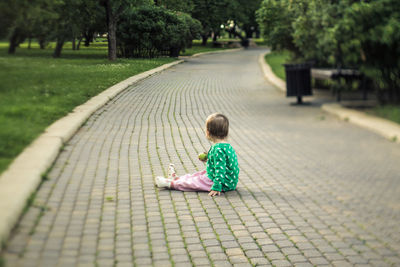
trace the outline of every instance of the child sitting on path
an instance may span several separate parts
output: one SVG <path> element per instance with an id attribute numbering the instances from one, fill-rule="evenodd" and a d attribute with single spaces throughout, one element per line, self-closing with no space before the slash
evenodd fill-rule
<path id="1" fill-rule="evenodd" d="M 206 136 L 213 144 L 208 152 L 206 162 L 207 166 L 206 170 L 178 177 L 176 175 L 173 164 L 170 164 L 168 178 L 160 177 L 156 177 L 156 185 L 159 187 L 169 188 L 181 191 L 205 191 L 209 192 L 209 196 L 213 196 L 220 195 L 221 191 L 226 191 L 235 190 L 238 182 L 239 168 L 236 154 L 233 148 L 227 141 L 229 129 L 229 122 L 227 117 L 221 114 L 216 113 L 209 116 L 206 121 Z"/>

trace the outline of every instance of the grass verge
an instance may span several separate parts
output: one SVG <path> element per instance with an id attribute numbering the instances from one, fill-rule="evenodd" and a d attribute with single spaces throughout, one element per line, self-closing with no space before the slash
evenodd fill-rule
<path id="1" fill-rule="evenodd" d="M 94 43 L 88 48 L 84 47 L 77 51 L 73 51 L 68 43 L 63 50 L 62 58 L 56 59 L 52 58 L 53 49 L 51 44 L 48 49 L 41 50 L 34 43 L 31 49 L 27 49 L 25 43 L 18 48 L 15 55 L 7 55 L 8 43 L 0 42 L 0 126 L 0 173 L 4 171 L 14 158 L 52 123 L 70 112 L 74 108 L 111 86 L 129 77 L 176 60 L 169 58 L 145 59 L 119 59 L 114 62 L 107 61 L 107 43 L 102 42 Z"/>
<path id="2" fill-rule="evenodd" d="M 396 105 L 380 105 L 382 106 L 378 106 L 372 109 L 367 110 L 366 112 L 369 114 L 387 119 L 397 123 L 400 124 L 400 106 Z"/>
<path id="3" fill-rule="evenodd" d="M 273 51 L 265 56 L 265 60 L 270 66 L 274 74 L 283 80 L 286 80 L 285 70 L 283 64 L 289 60 L 290 56 L 289 52 L 285 51 Z"/>

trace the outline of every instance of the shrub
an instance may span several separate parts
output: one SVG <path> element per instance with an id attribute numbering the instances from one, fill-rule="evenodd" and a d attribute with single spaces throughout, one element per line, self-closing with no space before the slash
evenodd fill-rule
<path id="1" fill-rule="evenodd" d="M 192 41 L 195 39 L 199 39 L 201 38 L 202 26 L 199 20 L 194 19 L 189 15 L 185 13 L 177 13 L 180 19 L 184 21 L 184 23 L 188 26 L 189 30 L 186 35 L 185 46 L 185 47 L 189 48 L 192 47 Z"/>
<path id="2" fill-rule="evenodd" d="M 119 55 L 123 57 L 154 57 L 162 55 L 168 55 L 172 57 L 177 57 L 179 53 L 193 38 L 197 37 L 199 29 L 198 21 L 192 19 L 189 15 L 182 13 L 176 13 L 167 10 L 161 7 L 153 6 L 145 6 L 128 10 L 124 14 L 119 23 L 117 32 Z"/>

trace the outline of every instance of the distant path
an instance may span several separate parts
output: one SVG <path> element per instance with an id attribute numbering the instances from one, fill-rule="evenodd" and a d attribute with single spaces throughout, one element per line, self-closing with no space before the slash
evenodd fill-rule
<path id="1" fill-rule="evenodd" d="M 26 214 L 10 240 L 3 256 L 10 266 L 100 266 L 182 266 L 229 266 L 241 263 L 240 266 L 261 265 L 292 266 L 332 265 L 341 266 L 364 264 L 375 266 L 400 265 L 400 147 L 377 135 L 322 113 L 317 105 L 299 107 L 289 105 L 290 101 L 264 80 L 257 62 L 261 49 L 207 55 L 195 58 L 135 84 L 93 115 L 64 149 L 37 195 L 34 205 Z M 204 120 L 208 115 L 217 111 L 225 113 L 231 120 L 230 140 L 237 152 L 241 170 L 238 190 L 213 199 L 205 193 L 185 193 L 154 188 L 154 177 L 165 173 L 168 162 L 174 162 L 180 174 L 202 169 L 204 165 L 197 158 L 197 154 L 207 150 L 210 145 L 203 134 Z"/>

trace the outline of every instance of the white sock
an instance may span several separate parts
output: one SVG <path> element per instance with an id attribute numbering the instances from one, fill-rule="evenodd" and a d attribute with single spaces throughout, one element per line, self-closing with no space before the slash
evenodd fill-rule
<path id="1" fill-rule="evenodd" d="M 159 176 L 157 177 L 156 178 L 156 183 L 157 187 L 163 188 L 165 187 L 170 188 L 171 183 L 171 179 L 164 178 L 164 177 Z"/>

